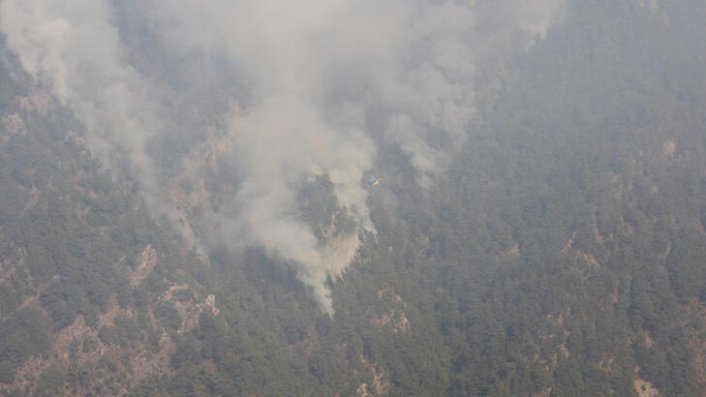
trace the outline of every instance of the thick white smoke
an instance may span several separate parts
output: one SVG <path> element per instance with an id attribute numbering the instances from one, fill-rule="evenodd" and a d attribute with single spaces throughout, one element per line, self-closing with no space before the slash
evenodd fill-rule
<path id="1" fill-rule="evenodd" d="M 239 180 L 223 205 L 210 207 L 206 218 L 219 220 L 199 226 L 202 233 L 265 248 L 270 254 L 296 265 L 301 280 L 311 288 L 323 312 L 334 313 L 326 280 L 339 275 L 353 259 L 360 242 L 356 231 L 320 242 L 310 224 L 303 221 L 298 209 L 297 186 L 314 176 L 327 176 L 339 205 L 353 218 L 358 228 L 373 231 L 366 204 L 368 192 L 363 181 L 371 169 L 377 150 L 375 142 L 399 146 L 415 168 L 420 185 L 427 186 L 441 173 L 450 154 L 461 145 L 479 115 L 477 93 L 487 82 L 478 82 L 478 71 L 499 67 L 543 37 L 562 11 L 563 0 L 460 1 L 456 0 L 209 0 L 174 0 L 166 2 L 147 0 L 134 5 L 153 31 L 162 52 L 176 55 L 172 59 L 217 59 L 238 71 L 238 91 L 224 93 L 240 112 L 232 112 L 225 135 L 232 144 L 226 163 Z M 147 154 L 146 145 L 166 133 L 162 119 L 170 105 L 153 92 L 168 83 L 148 81 L 129 61 L 114 18 L 114 3 L 108 0 L 4 0 L 0 9 L 0 28 L 28 71 L 53 89 L 57 97 L 85 123 L 95 150 L 108 160 L 116 152 L 129 161 L 130 171 L 155 214 L 177 221 L 182 218 L 165 194 L 157 162 Z M 182 235 L 193 241 L 189 225 L 183 225 Z M 215 71 L 195 69 L 196 78 Z M 193 131 L 194 138 L 204 131 Z"/>
<path id="2" fill-rule="evenodd" d="M 121 163 L 127 163 L 129 175 L 136 183 L 150 209 L 158 216 L 167 218 L 191 245 L 195 240 L 191 230 L 178 216 L 159 188 L 158 171 L 146 150 L 147 142 L 162 129 L 159 117 L 161 104 L 151 98 L 149 84 L 124 60 L 125 56 L 117 29 L 112 23 L 112 10 L 109 2 L 89 0 L 72 0 L 57 2 L 46 0 L 29 0 L 25 1 L 3 1 L 0 7 L 0 23 L 7 38 L 8 46 L 17 53 L 23 66 L 42 83 L 50 87 L 60 102 L 72 110 L 89 131 L 88 139 L 93 151 L 112 168 Z"/>

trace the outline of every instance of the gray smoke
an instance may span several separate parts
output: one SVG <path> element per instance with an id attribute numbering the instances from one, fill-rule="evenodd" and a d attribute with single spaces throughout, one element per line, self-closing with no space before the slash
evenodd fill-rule
<path id="1" fill-rule="evenodd" d="M 197 66 L 224 63 L 237 72 L 217 94 L 228 98 L 229 110 L 215 116 L 228 122 L 178 132 L 192 141 L 202 139 L 207 129 L 221 129 L 223 163 L 235 180 L 219 205 L 206 204 L 199 220 L 176 210 L 161 163 L 148 154 L 147 147 L 173 132 L 162 119 L 169 114 L 165 90 L 190 99 L 189 84 L 178 85 L 145 77 L 131 61 L 114 14 L 117 3 L 106 0 L 4 0 L 0 9 L 0 26 L 11 49 L 18 55 L 27 71 L 52 89 L 56 96 L 85 123 L 94 151 L 109 164 L 128 159 L 129 171 L 154 214 L 171 220 L 191 244 L 198 240 L 219 240 L 264 248 L 269 254 L 293 264 L 325 313 L 334 313 L 327 280 L 338 277 L 354 259 L 360 243 L 357 230 L 321 240 L 298 210 L 297 187 L 317 176 L 330 179 L 338 206 L 356 222 L 358 230 L 374 231 L 366 204 L 368 193 L 364 180 L 370 172 L 377 150 L 375 142 L 399 146 L 416 170 L 419 185 L 430 186 L 482 115 L 479 97 L 488 98 L 489 80 L 500 79 L 509 61 L 544 37 L 563 12 L 563 0 L 458 1 L 454 0 L 308 0 L 296 2 L 284 0 L 176 0 L 165 2 L 146 0 L 132 5 L 151 28 L 160 51 L 189 66 L 195 80 L 218 80 L 219 68 Z M 201 171 L 187 158 L 179 166 L 194 176 Z M 199 225 L 195 237 L 189 223 Z"/>
<path id="2" fill-rule="evenodd" d="M 112 23 L 111 5 L 105 1 L 73 0 L 61 2 L 38 0 L 23 1 L 3 1 L 0 10 L 0 23 L 8 41 L 8 46 L 17 53 L 24 68 L 52 90 L 61 103 L 71 109 L 87 128 L 89 144 L 98 157 L 112 167 L 127 162 L 129 175 L 135 181 L 149 208 L 158 216 L 167 218 L 191 245 L 195 241 L 189 226 L 181 221 L 159 187 L 158 172 L 153 160 L 146 152 L 146 145 L 161 129 L 159 118 L 161 104 L 151 98 L 149 83 L 124 61 L 125 55 L 116 27 Z"/>

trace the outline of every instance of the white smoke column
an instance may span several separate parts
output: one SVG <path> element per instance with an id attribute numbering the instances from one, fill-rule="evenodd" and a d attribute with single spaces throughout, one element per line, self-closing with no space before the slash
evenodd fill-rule
<path id="1" fill-rule="evenodd" d="M 299 219 L 296 198 L 296 185 L 314 174 L 329 175 L 338 202 L 352 214 L 361 228 L 372 230 L 366 205 L 367 191 L 363 186 L 363 178 L 372 165 L 376 147 L 363 131 L 364 117 L 359 104 L 350 103 L 339 108 L 334 115 L 325 113 L 327 83 L 324 59 L 327 55 L 316 44 L 316 39 L 325 37 L 333 15 L 343 2 L 329 1 L 308 1 L 304 4 L 278 0 L 257 1 L 211 2 L 206 6 L 194 1 L 182 1 L 166 7 L 178 24 L 165 26 L 165 38 L 176 40 L 175 47 L 190 46 L 224 54 L 245 73 L 252 97 L 237 117 L 230 122 L 235 151 L 229 160 L 242 177 L 242 185 L 226 210 L 219 214 L 224 234 L 231 240 L 248 242 L 264 247 L 270 254 L 295 264 L 300 279 L 312 289 L 314 297 L 323 311 L 332 316 L 333 311 L 327 279 L 338 275 L 349 264 L 358 245 L 358 233 L 342 237 L 344 241 L 329 241 L 323 247 L 308 225 Z M 157 4 L 154 9 L 158 19 L 164 11 L 164 4 Z"/>
<path id="2" fill-rule="evenodd" d="M 9 47 L 18 54 L 25 69 L 53 89 L 59 100 L 71 109 L 88 128 L 94 149 L 100 149 L 102 157 L 110 157 L 114 144 L 130 152 L 132 167 L 147 178 L 152 168 L 144 150 L 144 146 L 156 123 L 145 109 L 145 85 L 133 69 L 121 61 L 120 41 L 116 30 L 110 23 L 110 9 L 106 2 L 90 0 L 72 0 L 59 2 L 38 0 L 17 1 L 9 0 L 3 2 L 0 11 L 0 24 L 7 37 Z"/>
<path id="3" fill-rule="evenodd" d="M 338 202 L 352 211 L 362 226 L 372 230 L 366 205 L 367 191 L 361 188 L 363 177 L 370 168 L 376 151 L 369 136 L 379 133 L 386 142 L 400 146 L 417 170 L 419 183 L 426 187 L 444 168 L 446 157 L 461 145 L 478 114 L 475 96 L 477 67 L 487 61 L 509 59 L 513 50 L 525 51 L 537 36 L 543 37 L 564 2 L 557 0 L 507 0 L 499 6 L 490 1 L 422 0 L 255 0 L 215 1 L 179 0 L 153 3 L 149 10 L 165 39 L 176 51 L 223 55 L 242 71 L 250 95 L 239 118 L 232 121 L 231 132 L 236 149 L 230 161 L 245 181 L 224 216 L 225 234 L 234 239 L 261 245 L 271 253 L 298 264 L 301 279 L 312 288 L 323 311 L 333 312 L 326 279 L 347 266 L 330 258 L 342 258 L 349 262 L 353 256 L 332 252 L 337 244 L 321 247 L 307 225 L 298 220 L 295 185 L 313 172 L 331 176 Z M 370 130 L 371 112 L 383 115 L 382 130 Z M 480 26 L 487 16 L 497 21 L 487 33 Z M 356 247 L 357 240 L 340 246 Z M 499 45 L 501 55 L 491 53 Z"/>
<path id="4" fill-rule="evenodd" d="M 362 142 L 354 142 L 341 131 L 339 136 L 321 123 L 321 119 L 311 105 L 294 95 L 266 98 L 235 122 L 235 151 L 232 160 L 244 176 L 244 181 L 232 204 L 237 209 L 234 220 L 241 229 L 239 233 L 230 232 L 230 238 L 251 237 L 253 243 L 264 246 L 270 253 L 296 263 L 299 268 L 299 277 L 311 288 L 322 310 L 329 314 L 333 314 L 330 293 L 326 286 L 327 277 L 332 274 L 336 266 L 333 262 L 324 260 L 326 250 L 319 243 L 309 227 L 297 218 L 294 184 L 308 176 L 311 169 L 325 170 L 330 173 L 341 204 L 351 209 L 365 208 L 365 194 L 360 186 L 364 171 L 370 163 L 374 150 L 358 132 L 347 131 L 354 138 L 359 136 Z M 367 212 L 360 210 L 357 214 L 367 220 Z"/>
<path id="5" fill-rule="evenodd" d="M 416 170 L 419 184 L 427 188 L 435 176 L 442 172 L 455 149 L 461 147 L 473 125 L 479 121 L 476 93 L 488 82 L 478 80 L 476 73 L 478 69 L 503 69 L 512 58 L 533 45 L 536 38 L 543 39 L 549 28 L 561 15 L 564 5 L 564 0 L 514 0 L 498 1 L 482 0 L 465 2 L 452 0 L 448 1 L 420 1 L 402 2 L 399 7 L 405 11 L 397 14 L 397 18 L 404 18 L 396 24 L 406 30 L 393 36 L 397 39 L 385 52 L 387 56 L 375 71 L 376 87 L 380 87 L 378 105 L 387 108 L 389 112 L 384 136 L 387 141 L 398 144 L 409 157 Z M 375 4 L 369 11 L 374 12 Z"/>
<path id="6" fill-rule="evenodd" d="M 187 241 L 193 245 L 195 239 L 190 228 L 177 220 L 172 206 L 163 198 L 152 159 L 147 154 L 145 148 L 147 141 L 158 132 L 160 125 L 156 118 L 156 102 L 149 100 L 148 85 L 134 69 L 123 60 L 123 51 L 117 30 L 113 24 L 110 4 L 101 0 L 68 0 L 59 2 L 48 0 L 5 0 L 0 7 L 0 26 L 7 37 L 8 47 L 18 55 L 24 68 L 42 83 L 52 88 L 59 101 L 72 110 L 78 119 L 84 123 L 88 131 L 88 141 L 92 150 L 111 167 L 127 157 L 129 177 L 136 180 L 139 191 L 152 211 L 159 216 L 166 216 L 179 230 Z"/>

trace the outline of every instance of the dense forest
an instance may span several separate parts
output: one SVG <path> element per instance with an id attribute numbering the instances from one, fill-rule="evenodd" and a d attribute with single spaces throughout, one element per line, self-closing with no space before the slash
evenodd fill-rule
<path id="1" fill-rule="evenodd" d="M 189 97 L 175 98 L 165 129 L 211 127 L 200 136 L 175 133 L 149 147 L 170 192 L 186 208 L 184 218 L 204 241 L 191 245 L 167 214 L 155 212 L 139 184 L 127 177 L 130 165 L 96 156 L 84 117 L 23 67 L 4 37 L 0 56 L 0 394 L 8 396 L 447 396 L 540 397 L 603 396 L 706 396 L 706 28 L 706 3 L 690 0 L 566 1 L 559 22 L 525 49 L 477 71 L 477 116 L 465 132 L 466 138 L 446 152 L 444 167 L 421 183 L 414 159 L 399 141 L 374 138 L 376 153 L 369 174 L 385 179 L 375 187 L 363 180 L 372 228 L 359 227 L 356 213 L 337 202 L 336 175 L 323 175 L 296 183 L 297 214 L 321 244 L 354 233 L 359 243 L 353 262 L 338 277 L 329 271 L 323 282 L 333 308 L 329 314 L 317 299 L 316 282 L 306 281 L 309 268 L 262 245 L 227 241 L 203 232 L 212 223 L 198 192 L 209 191 L 209 208 L 227 208 L 228 193 L 247 185 L 237 167 L 210 153 L 196 159 L 214 163 L 189 180 L 175 162 L 230 121 L 220 113 L 228 108 L 227 90 L 239 86 L 238 69 L 213 61 L 214 76 L 192 76 L 197 67 L 171 52 L 140 15 L 136 2 L 115 2 L 113 12 L 135 68 L 169 87 L 192 83 Z"/>

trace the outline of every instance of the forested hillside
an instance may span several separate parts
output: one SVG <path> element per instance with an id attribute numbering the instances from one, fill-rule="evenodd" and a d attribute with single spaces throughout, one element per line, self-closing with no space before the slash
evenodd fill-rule
<path id="1" fill-rule="evenodd" d="M 337 114 L 320 118 L 346 130 L 354 144 L 335 134 L 323 143 L 301 137 L 306 144 L 335 150 L 342 163 L 323 157 L 321 170 L 285 179 L 298 164 L 284 149 L 305 153 L 312 164 L 319 159 L 295 139 L 266 135 L 286 142 L 236 148 L 242 135 L 244 145 L 258 140 L 246 134 L 251 126 L 280 128 L 255 118 L 259 93 L 253 78 L 211 47 L 178 51 L 159 34 L 138 2 L 114 2 L 111 12 L 131 66 L 108 75 L 139 73 L 167 106 L 149 114 L 165 117 L 158 128 L 142 113 L 118 129 L 106 115 L 131 114 L 130 104 L 82 100 L 83 88 L 62 93 L 25 65 L 6 37 L 0 52 L 0 396 L 433 396 L 554 397 L 591 396 L 676 397 L 706 396 L 706 15 L 706 3 L 690 0 L 566 1 L 553 26 L 525 42 L 518 28 L 484 36 L 494 45 L 476 45 L 472 102 L 452 89 L 451 99 L 437 95 L 423 105 L 446 107 L 474 104 L 461 139 L 444 130 L 413 142 L 440 157 L 430 169 L 405 137 L 372 134 L 366 144 L 346 117 L 365 111 L 364 127 L 383 130 L 387 114 L 412 105 L 376 99 L 338 118 L 350 98 L 376 97 L 376 86 L 362 63 L 334 87 L 323 108 Z M 134 153 L 128 137 L 114 153 L 100 153 L 122 130 L 140 127 L 169 130 L 145 143 L 148 161 Z M 302 231 L 328 267 L 323 272 L 304 261 L 283 231 Z M 508 16 L 479 0 L 474 32 L 493 32 L 494 16 Z M 314 110 L 300 105 L 305 128 L 320 128 Z M 255 215 L 245 221 L 232 221 L 243 208 Z M 262 184 L 258 178 L 283 179 L 282 186 Z M 436 118 L 402 124 L 413 130 Z M 343 165 L 360 160 L 362 173 Z M 358 178 L 353 188 L 345 183 L 350 173 Z M 274 200 L 268 189 L 288 192 Z M 284 169 L 270 169 L 266 155 Z M 242 125 L 232 136 L 219 131 Z M 90 130 L 115 130 L 115 137 Z M 454 76 L 465 83 L 465 69 Z M 264 161 L 232 159 L 239 155 Z M 134 99 L 129 89 L 120 98 Z M 232 91 L 241 102 L 233 106 Z"/>

